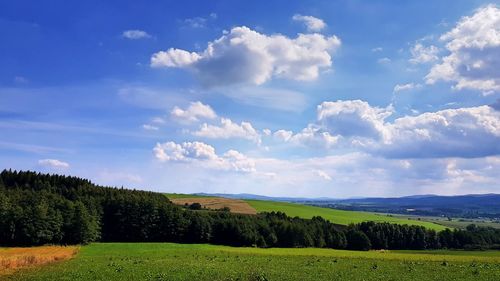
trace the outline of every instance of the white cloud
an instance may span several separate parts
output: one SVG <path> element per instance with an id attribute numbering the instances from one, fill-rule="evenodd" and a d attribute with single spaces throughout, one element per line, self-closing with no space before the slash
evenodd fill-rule
<path id="1" fill-rule="evenodd" d="M 338 136 L 333 136 L 328 132 L 325 131 L 320 127 L 314 124 L 310 124 L 301 131 L 295 134 L 291 131 L 285 130 L 280 130 L 276 131 L 273 135 L 276 140 L 296 145 L 317 148 L 330 148 L 338 142 L 339 138 Z"/>
<path id="2" fill-rule="evenodd" d="M 279 130 L 275 132 L 274 131 L 273 137 L 281 141 L 285 141 L 286 142 L 290 140 L 293 135 L 293 132 L 291 131 L 283 130 Z"/>
<path id="3" fill-rule="evenodd" d="M 407 116 L 396 119 L 391 123 L 386 124 L 385 128 L 388 133 L 383 142 L 378 144 L 373 147 L 376 153 L 389 157 L 402 158 L 406 157 L 417 158 L 462 157 L 480 157 L 500 154 L 500 112 L 489 106 L 479 106 L 468 108 L 450 109 L 425 113 L 415 116 Z"/>
<path id="4" fill-rule="evenodd" d="M 262 131 L 265 136 L 270 136 L 272 132 L 270 131 L 272 130 L 265 128 L 267 129 L 263 129 Z"/>
<path id="5" fill-rule="evenodd" d="M 325 180 L 330 181 L 332 180 L 331 176 L 329 174 L 322 170 L 315 170 L 315 172 L 317 175 Z"/>
<path id="6" fill-rule="evenodd" d="M 161 117 L 155 117 L 153 118 L 152 118 L 151 122 L 157 124 L 164 124 L 166 123 L 165 119 L 164 119 Z"/>
<path id="7" fill-rule="evenodd" d="M 439 49 L 439 48 L 433 45 L 426 47 L 421 43 L 416 43 L 410 50 L 412 57 L 409 61 L 410 63 L 417 64 L 421 64 L 426 63 L 433 62 L 439 59 L 438 57 Z"/>
<path id="8" fill-rule="evenodd" d="M 123 31 L 122 36 L 122 37 L 133 40 L 142 39 L 151 38 L 152 36 L 146 32 L 142 30 L 137 30 L 129 30 Z"/>
<path id="9" fill-rule="evenodd" d="M 500 10 L 493 4 L 478 9 L 472 16 L 463 17 L 452 30 L 441 36 L 440 40 L 446 42 L 446 48 L 449 52 L 448 56 L 443 57 L 441 62 L 433 66 L 425 78 L 428 84 L 433 84 L 440 80 L 452 82 L 455 83 L 453 87 L 459 90 L 466 88 L 480 90 L 485 92 L 490 91 L 500 91 Z"/>
<path id="10" fill-rule="evenodd" d="M 334 146 L 341 148 L 354 149 L 389 158 L 434 158 L 457 157 L 467 158 L 488 156 L 500 154 L 500 111 L 490 106 L 482 106 L 466 108 L 450 109 L 397 118 L 392 121 L 387 120 L 394 112 L 392 106 L 384 108 L 374 107 L 363 101 L 357 100 L 325 102 L 318 106 L 317 115 L 317 123 L 310 124 L 299 133 L 293 135 L 291 131 L 280 130 L 274 134 L 277 139 L 291 143 L 299 144 L 314 148 L 321 147 L 330 148 Z"/>
<path id="11" fill-rule="evenodd" d="M 337 144 L 341 138 L 366 138 L 368 141 L 385 139 L 388 132 L 385 123 L 385 119 L 393 113 L 392 107 L 383 108 L 373 107 L 366 102 L 358 100 L 346 100 L 348 101 L 325 102 L 317 106 L 317 123 L 310 124 L 299 133 L 294 134 L 290 131 L 280 130 L 274 133 L 276 139 L 296 144 L 312 147 L 317 147 L 330 148 Z"/>
<path id="12" fill-rule="evenodd" d="M 374 52 L 379 52 L 383 51 L 383 48 L 381 47 L 375 47 L 377 48 L 372 48 L 371 51 Z"/>
<path id="13" fill-rule="evenodd" d="M 215 149 L 211 146 L 201 142 L 186 142 L 179 144 L 172 142 L 168 142 L 164 143 L 157 143 L 153 151 L 156 158 L 161 161 L 186 161 L 190 159 L 216 159 Z"/>
<path id="14" fill-rule="evenodd" d="M 152 124 L 143 124 L 142 127 L 144 130 L 157 131 L 159 130 L 159 127 L 151 125 Z"/>
<path id="15" fill-rule="evenodd" d="M 398 84 L 394 86 L 393 92 L 396 93 L 402 91 L 410 90 L 418 88 L 420 88 L 423 86 L 420 84 L 412 83 L 409 83 L 405 84 Z"/>
<path id="16" fill-rule="evenodd" d="M 183 21 L 184 25 L 191 28 L 205 28 L 209 22 L 210 20 L 214 20 L 217 19 L 217 14 L 215 13 L 211 13 L 207 16 L 209 17 L 198 17 L 188 18 Z"/>
<path id="17" fill-rule="evenodd" d="M 391 59 L 386 57 L 382 57 L 384 58 L 380 58 L 376 61 L 380 64 L 387 64 L 391 62 Z"/>
<path id="18" fill-rule="evenodd" d="M 251 173 L 256 171 L 254 160 L 235 150 L 229 150 L 221 156 L 217 155 L 213 146 L 200 142 L 186 142 L 179 144 L 172 142 L 168 142 L 164 143 L 157 143 L 153 150 L 156 159 L 162 162 L 167 162 L 171 161 L 178 162 L 183 162 L 196 163 L 208 168 L 220 170 L 234 171 L 238 172 Z"/>
<path id="19" fill-rule="evenodd" d="M 330 148 L 336 144 L 339 140 L 339 136 L 334 136 L 320 127 L 313 124 L 310 124 L 300 132 L 292 136 L 289 141 L 294 144 L 313 147 L 318 148 Z"/>
<path id="20" fill-rule="evenodd" d="M 200 17 L 195 17 L 193 18 L 189 18 L 184 20 L 184 23 L 188 26 L 192 28 L 203 28 L 206 26 L 207 20 L 206 18 Z"/>
<path id="21" fill-rule="evenodd" d="M 341 42 L 336 36 L 326 37 L 320 34 L 300 34 L 294 39 L 278 34 L 268 36 L 243 26 L 233 28 L 218 39 L 208 43 L 208 47 L 200 53 L 171 48 L 166 51 L 161 51 L 151 55 L 151 67 L 173 67 L 189 69 L 206 87 L 222 86 L 234 84 L 252 84 L 259 85 L 273 78 L 283 78 L 302 81 L 307 81 L 316 79 L 322 69 L 329 69 L 332 64 L 331 54 L 340 46 Z"/>
<path id="22" fill-rule="evenodd" d="M 201 57 L 198 53 L 194 52 L 190 52 L 179 49 L 171 48 L 166 51 L 161 51 L 154 54 L 151 58 L 151 67 L 178 67 L 182 68 L 193 64 L 198 61 Z"/>
<path id="23" fill-rule="evenodd" d="M 184 110 L 176 106 L 170 113 L 172 118 L 180 122 L 187 123 L 197 122 L 201 119 L 214 119 L 218 116 L 211 107 L 202 103 L 199 101 L 195 102 L 191 102 L 189 106 Z"/>
<path id="24" fill-rule="evenodd" d="M 396 196 L 433 193 L 442 194 L 456 194 L 498 192 L 497 184 L 500 179 L 500 156 L 470 159 L 454 158 L 432 159 L 388 159 L 366 153 L 352 152 L 318 157 L 302 157 L 290 159 L 262 158 L 253 158 L 257 172 L 248 173 L 234 172 L 222 174 L 216 171 L 234 171 L 207 164 L 211 161 L 200 161 L 196 160 L 167 163 L 168 167 L 158 167 L 156 175 L 148 178 L 162 178 L 161 185 L 163 191 L 177 189 L 177 192 L 186 192 L 186 187 L 192 192 L 212 192 L 250 193 L 277 196 L 320 197 L 385 196 Z M 321 177 L 317 171 L 324 171 L 332 180 Z"/>
<path id="25" fill-rule="evenodd" d="M 391 107 L 385 108 L 372 107 L 366 102 L 359 100 L 349 100 L 347 101 L 324 102 L 320 105 L 317 108 L 318 121 L 325 130 L 334 135 L 340 135 L 346 137 L 353 136 L 373 138 L 376 139 L 383 138 L 386 133 L 384 123 L 384 119 L 392 114 L 393 110 Z"/>
<path id="26" fill-rule="evenodd" d="M 306 27 L 309 32 L 316 32 L 320 31 L 326 27 L 326 23 L 321 19 L 311 16 L 306 16 L 298 14 L 296 14 L 291 18 L 295 21 L 302 22 Z"/>
<path id="27" fill-rule="evenodd" d="M 63 169 L 69 168 L 70 165 L 66 162 L 61 161 L 56 159 L 42 159 L 38 161 L 38 163 L 39 165 L 50 168 Z"/>
<path id="28" fill-rule="evenodd" d="M 201 137 L 216 139 L 222 139 L 239 138 L 251 140 L 259 144 L 261 143 L 261 136 L 253 127 L 250 122 L 242 122 L 239 124 L 233 122 L 227 118 L 220 118 L 220 126 L 212 125 L 205 123 L 201 125 L 198 131 L 193 132 L 193 135 Z"/>
<path id="29" fill-rule="evenodd" d="M 255 165 L 255 161 L 254 160 L 235 150 L 230 150 L 223 154 L 223 161 L 224 165 L 227 165 L 229 169 L 234 171 L 241 172 L 251 173 L 256 171 Z"/>

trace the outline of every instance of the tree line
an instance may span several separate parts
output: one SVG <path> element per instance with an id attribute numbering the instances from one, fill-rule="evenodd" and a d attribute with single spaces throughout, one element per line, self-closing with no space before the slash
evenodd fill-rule
<path id="1" fill-rule="evenodd" d="M 69 176 L 44 174 L 28 171 L 18 171 L 4 170 L 0 175 L 0 246 L 28 246 L 48 244 L 84 244 L 96 241 L 109 242 L 155 242 L 208 243 L 235 246 L 278 247 L 311 247 L 360 250 L 385 249 L 490 248 L 500 244 L 500 230 L 489 228 L 470 226 L 465 230 L 448 230 L 437 232 L 420 226 L 400 225 L 385 223 L 364 222 L 346 227 L 334 224 L 320 217 L 309 219 L 288 216 L 280 212 L 274 212 L 251 215 L 236 214 L 224 211 L 194 210 L 173 205 L 163 194 L 145 191 L 97 186 L 88 180 Z"/>

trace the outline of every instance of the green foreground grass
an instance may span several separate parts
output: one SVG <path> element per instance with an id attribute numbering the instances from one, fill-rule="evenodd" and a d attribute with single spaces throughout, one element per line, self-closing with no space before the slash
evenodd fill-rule
<path id="1" fill-rule="evenodd" d="M 12 275 L 4 276 L 5 280 L 25 281 L 30 280 L 38 281 L 79 280 L 105 280 L 109 281 L 122 280 L 286 280 L 347 280 L 351 281 L 360 280 L 500 280 L 500 252 L 430 251 L 420 251 L 360 252 L 337 250 L 308 248 L 304 249 L 273 249 L 239 248 L 223 246 L 191 244 L 155 243 L 98 243 L 83 247 L 78 256 L 73 260 L 41 267 L 22 270 Z"/>
<path id="2" fill-rule="evenodd" d="M 320 216 L 336 224 L 347 225 L 351 223 L 359 223 L 365 221 L 386 222 L 400 224 L 420 225 L 430 229 L 433 229 L 438 231 L 446 229 L 447 227 L 432 222 L 415 220 L 411 220 L 404 218 L 366 212 L 349 211 L 318 207 L 292 203 L 268 201 L 254 200 L 244 200 L 259 212 L 263 212 L 280 211 L 285 213 L 290 216 L 297 216 L 303 218 L 311 218 L 314 216 Z"/>

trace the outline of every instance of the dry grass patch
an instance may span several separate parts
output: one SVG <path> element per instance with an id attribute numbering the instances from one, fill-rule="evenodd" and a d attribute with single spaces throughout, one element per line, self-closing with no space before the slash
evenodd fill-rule
<path id="1" fill-rule="evenodd" d="M 16 270 L 22 268 L 42 265 L 55 262 L 69 259 L 75 256 L 79 252 L 79 247 L 73 246 L 40 246 L 42 247 L 19 248 L 0 248 L 0 275 L 10 274 Z"/>
<path id="2" fill-rule="evenodd" d="M 246 202 L 242 200 L 237 199 L 233 199 L 213 197 L 209 197 L 205 198 L 180 198 L 170 199 L 174 204 L 181 205 L 196 203 L 200 203 L 203 208 L 212 209 L 221 209 L 225 207 L 230 208 L 230 211 L 234 213 L 249 214 L 255 214 L 258 212 Z"/>

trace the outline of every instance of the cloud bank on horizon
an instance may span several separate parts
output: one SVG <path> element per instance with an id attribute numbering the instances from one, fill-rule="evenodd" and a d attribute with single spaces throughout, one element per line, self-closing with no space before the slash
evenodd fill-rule
<path id="1" fill-rule="evenodd" d="M 33 169 L 85 176 L 110 185 L 121 185 L 173 192 L 208 192 L 249 193 L 286 196 L 393 196 L 427 193 L 452 194 L 500 192 L 500 7 L 486 2 L 475 7 L 462 3 L 453 14 L 442 4 L 411 32 L 404 32 L 407 22 L 396 16 L 389 23 L 400 27 L 400 40 L 388 41 L 381 29 L 369 23 L 360 26 L 374 33 L 359 38 L 362 31 L 351 26 L 348 19 L 326 12 L 310 14 L 298 4 L 275 15 L 265 13 L 251 20 L 242 13 L 229 17 L 210 6 L 188 17 L 176 14 L 168 29 L 179 31 L 172 35 L 166 34 L 163 27 L 144 19 L 135 23 L 138 28 L 117 24 L 106 31 L 114 35 L 94 43 L 98 51 L 85 50 L 79 75 L 72 76 L 63 65 L 51 65 L 63 80 L 52 81 L 41 70 L 19 67 L 9 82 L 0 81 L 0 127 L 6 134 L 0 137 L 1 164 L 6 168 Z M 0 25 L 31 30 L 24 15 L 0 15 Z M 42 16 L 35 31 L 26 32 L 27 36 L 45 36 L 40 30 L 54 28 Z M 339 12 L 369 18 L 362 10 L 355 12 L 339 3 Z M 13 49 L 26 43 L 12 40 L 11 57 L 22 62 Z M 393 13 L 398 12 L 386 2 L 382 8 Z M 51 43 L 42 41 L 47 53 Z M 16 77 L 25 77 L 25 83 L 18 83 Z M 318 1 L 318 7 L 333 5 Z"/>

